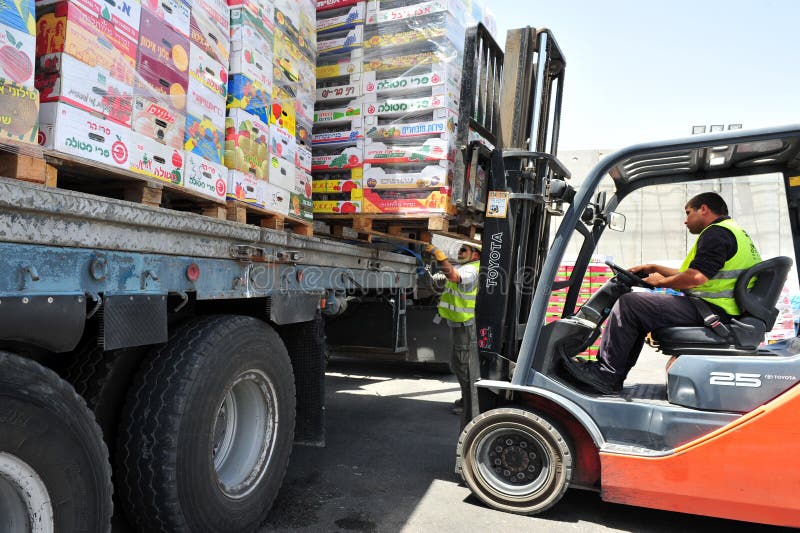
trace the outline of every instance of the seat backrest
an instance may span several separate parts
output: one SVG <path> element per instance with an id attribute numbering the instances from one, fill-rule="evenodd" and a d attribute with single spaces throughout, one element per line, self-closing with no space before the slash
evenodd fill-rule
<path id="1" fill-rule="evenodd" d="M 763 321 L 767 327 L 767 331 L 771 330 L 779 313 L 775 307 L 793 263 L 790 257 L 780 256 L 763 261 L 749 268 L 738 277 L 734 289 L 734 296 L 737 304 L 741 311 L 742 315 L 749 315 Z M 752 287 L 748 288 L 748 283 L 755 277 L 757 277 Z"/>

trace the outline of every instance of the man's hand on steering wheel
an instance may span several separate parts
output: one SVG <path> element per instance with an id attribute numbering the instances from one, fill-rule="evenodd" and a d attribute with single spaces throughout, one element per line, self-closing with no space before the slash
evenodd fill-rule
<path id="1" fill-rule="evenodd" d="M 640 268 L 636 273 L 625 269 L 609 261 L 606 261 L 606 265 L 610 267 L 618 279 L 631 287 L 636 286 L 652 289 L 654 286 L 646 282 L 641 276 L 646 273 L 644 268 Z M 662 276 L 659 274 L 650 274 L 647 278 L 654 276 Z M 656 278 L 652 279 L 655 281 Z"/>

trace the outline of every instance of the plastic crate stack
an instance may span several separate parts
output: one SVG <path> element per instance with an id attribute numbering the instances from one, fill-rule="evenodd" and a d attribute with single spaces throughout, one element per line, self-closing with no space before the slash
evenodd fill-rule
<path id="1" fill-rule="evenodd" d="M 456 153 L 455 144 L 464 42 L 466 27 L 484 19 L 483 9 L 479 4 L 437 0 L 425 2 L 318 0 L 318 26 L 319 45 L 317 102 L 313 143 L 315 213 L 358 213 L 426 216 L 451 214 L 450 185 Z"/>
<path id="2" fill-rule="evenodd" d="M 602 260 L 593 258 L 588 266 L 587 272 L 582 282 L 576 306 L 576 310 L 613 277 L 614 275 L 610 268 Z M 560 319 L 563 313 L 567 295 L 567 289 L 561 289 L 552 292 L 547 308 L 545 321 L 549 323 Z M 574 268 L 573 263 L 564 261 L 559 268 L 554 282 L 568 281 Z M 596 360 L 600 343 L 600 335 L 585 351 L 577 356 L 585 360 Z"/>
<path id="3" fill-rule="evenodd" d="M 310 141 L 315 93 L 315 7 L 312 0 L 228 0 L 231 7 L 231 30 L 232 48 L 225 139 L 225 163 L 229 170 L 229 199 L 309 222 L 313 217 L 311 199 L 311 160 Z"/>
<path id="4" fill-rule="evenodd" d="M 13 0 L 0 3 L 0 139 L 13 141 L 28 145 L 36 145 L 38 130 L 39 95 L 34 83 L 34 69 L 36 54 L 36 25 L 34 0 Z"/>

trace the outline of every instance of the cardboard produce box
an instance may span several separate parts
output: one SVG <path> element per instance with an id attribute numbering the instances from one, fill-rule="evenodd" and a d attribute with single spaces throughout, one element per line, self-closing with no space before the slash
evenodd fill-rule
<path id="1" fill-rule="evenodd" d="M 91 66 L 100 66 L 111 73 L 116 78 L 130 85 L 134 83 L 137 58 L 137 41 L 130 38 L 105 19 L 96 17 L 74 3 L 62 1 L 47 7 L 45 13 L 40 14 L 37 20 L 36 53 L 40 68 L 46 71 L 51 64 L 50 54 L 67 53 L 82 62 Z"/>
<path id="2" fill-rule="evenodd" d="M 184 182 L 183 177 L 183 171 L 185 155 L 183 151 L 163 144 L 137 133 L 131 133 L 131 147 L 129 167 L 131 171 L 175 185 L 182 186 Z"/>
<path id="3" fill-rule="evenodd" d="M 395 169 L 387 169 L 365 165 L 362 181 L 366 189 L 438 189 L 449 185 L 449 166 L 447 161 L 443 161 L 441 165 L 428 165 L 418 170 L 414 171 Z"/>
<path id="4" fill-rule="evenodd" d="M 210 161 L 221 164 L 223 163 L 223 147 L 224 131 L 207 116 L 203 116 L 197 117 L 188 113 L 186 120 L 184 145 L 183 148 L 188 152 L 194 153 Z"/>
<path id="5" fill-rule="evenodd" d="M 185 112 L 177 112 L 167 99 L 150 98 L 142 96 L 137 96 L 133 100 L 131 123 L 131 130 L 175 149 L 182 149 L 185 139 L 185 130 L 186 116 Z"/>
<path id="6" fill-rule="evenodd" d="M 387 145 L 381 142 L 375 142 L 367 143 L 364 149 L 364 162 L 370 164 L 390 164 L 419 163 L 445 161 L 455 161 L 455 146 L 446 140 L 434 138 L 427 139 L 421 144 L 395 144 Z"/>
<path id="7" fill-rule="evenodd" d="M 227 66 L 230 58 L 230 17 L 228 5 L 224 0 L 193 0 L 191 4 L 190 25 L 190 39 L 193 45 L 202 50 L 212 58 L 222 64 Z"/>
<path id="8" fill-rule="evenodd" d="M 271 154 L 270 159 L 268 177 L 269 182 L 284 189 L 290 190 L 294 189 L 296 177 L 296 169 L 293 162 L 289 162 L 282 158 Z"/>
<path id="9" fill-rule="evenodd" d="M 189 39 L 146 10 L 142 14 L 137 61 L 137 72 L 140 79 L 156 93 L 170 97 L 172 103 L 178 111 L 185 111 L 185 98 L 188 88 L 188 84 L 190 61 Z"/>
<path id="10" fill-rule="evenodd" d="M 227 194 L 227 198 L 231 200 L 236 200 L 257 207 L 263 207 L 264 190 L 261 185 L 266 181 L 258 179 L 252 174 L 235 170 L 229 169 L 228 173 Z"/>
<path id="11" fill-rule="evenodd" d="M 334 200 L 313 200 L 313 212 L 316 214 L 355 214 L 362 213 L 361 202 L 356 200 L 346 200 L 342 201 Z"/>
<path id="12" fill-rule="evenodd" d="M 35 81 L 42 103 L 63 102 L 88 112 L 97 113 L 103 117 L 127 127 L 131 127 L 132 103 L 134 89 L 129 85 L 111 76 L 110 72 L 99 66 L 91 66 L 81 62 L 67 54 L 56 54 L 52 57 L 55 67 L 52 72 L 37 72 Z"/>
<path id="13" fill-rule="evenodd" d="M 32 35 L 36 35 L 36 21 L 35 6 L 40 4 L 31 0 L 15 0 L 13 1 L 6 1 L 0 4 L 0 24 L 23 32 Z"/>
<path id="14" fill-rule="evenodd" d="M 226 120 L 224 162 L 228 168 L 256 175 L 259 179 L 266 180 L 269 174 L 269 126 L 258 117 L 240 109 L 232 109 Z"/>
<path id="15" fill-rule="evenodd" d="M 144 12 L 161 21 L 175 31 L 188 38 L 190 34 L 190 23 L 191 7 L 192 1 L 178 0 L 142 0 L 142 7 Z"/>
<path id="16" fill-rule="evenodd" d="M 95 17 L 111 24 L 118 32 L 134 42 L 138 41 L 139 28 L 141 12 L 141 4 L 138 0 L 117 2 L 113 1 L 77 0 L 69 0 L 70 3 L 78 5 L 83 10 Z M 60 3 L 64 0 L 35 0 L 37 11 L 41 14 L 43 7 Z"/>
<path id="17" fill-rule="evenodd" d="M 36 37 L 25 31 L 0 23 L 0 79 L 23 87 L 34 87 L 34 66 L 36 47 Z M 4 8 L 0 4 L 0 16 L 8 7 Z"/>
<path id="18" fill-rule="evenodd" d="M 449 188 L 444 187 L 437 190 L 430 191 L 426 190 L 420 191 L 415 190 L 409 191 L 390 191 L 366 189 L 363 190 L 363 205 L 362 212 L 367 213 L 410 214 L 442 214 L 449 213 L 452 209 L 450 205 L 450 192 Z"/>
<path id="19" fill-rule="evenodd" d="M 227 195 L 227 187 L 228 169 L 222 165 L 211 162 L 193 153 L 187 153 L 185 168 L 184 184 L 185 188 L 202 194 L 218 202 L 225 202 Z"/>
<path id="20" fill-rule="evenodd" d="M 37 90 L 6 82 L 0 84 L 0 138 L 30 144 L 37 144 L 39 117 L 39 95 Z"/>
<path id="21" fill-rule="evenodd" d="M 131 131 L 127 128 L 109 120 L 101 118 L 63 103 L 46 103 L 40 105 L 40 128 L 39 143 L 45 148 L 103 163 L 118 168 L 129 169 L 131 162 Z"/>

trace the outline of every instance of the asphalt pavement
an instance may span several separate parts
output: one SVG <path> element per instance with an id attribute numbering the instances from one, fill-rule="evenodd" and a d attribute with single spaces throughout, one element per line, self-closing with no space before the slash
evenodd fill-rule
<path id="1" fill-rule="evenodd" d="M 452 402 L 460 395 L 455 377 L 433 374 L 415 365 L 357 360 L 333 359 L 329 365 L 326 379 L 327 423 L 327 445 L 323 448 L 295 446 L 285 482 L 262 532 L 304 533 L 309 532 L 439 532 L 562 532 L 567 531 L 590 532 L 619 531 L 651 532 L 696 531 L 757 532 L 786 530 L 745 523 L 606 503 L 594 492 L 570 489 L 558 505 L 541 515 L 528 517 L 494 511 L 482 505 L 454 473 L 456 444 L 459 433 L 459 417 L 451 413 Z M 628 382 L 663 383 L 665 357 L 646 348 Z"/>

